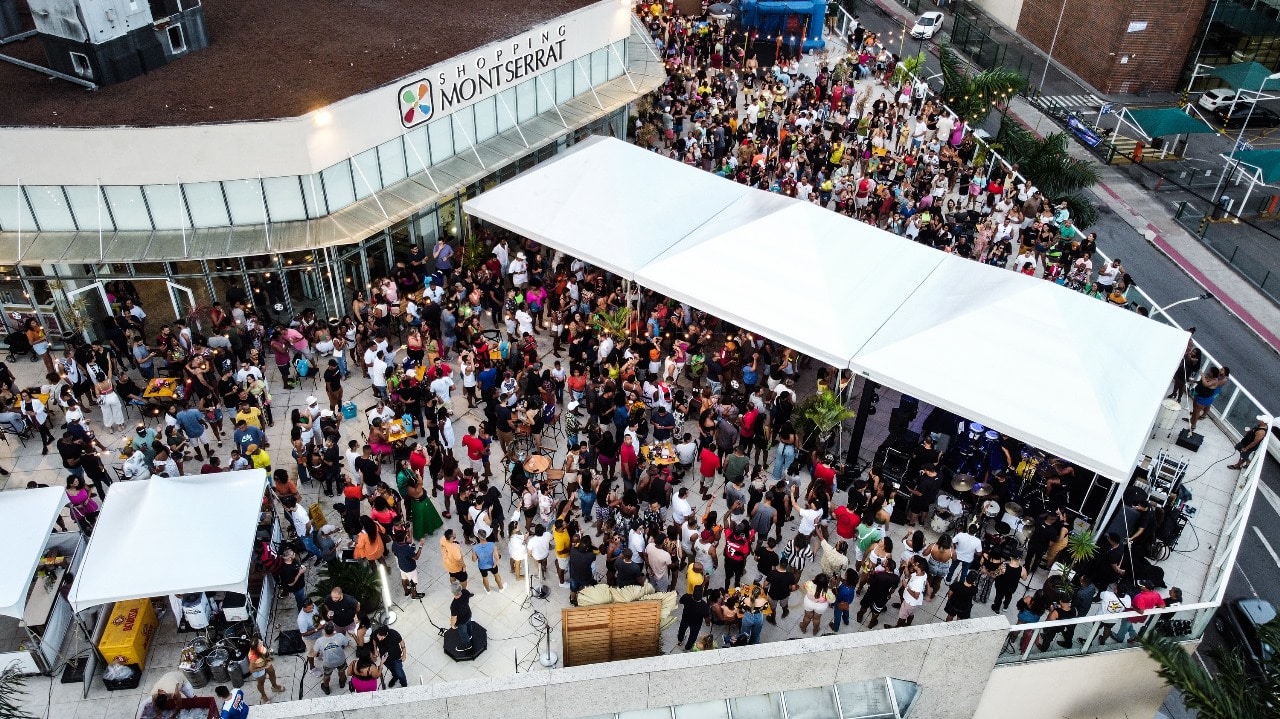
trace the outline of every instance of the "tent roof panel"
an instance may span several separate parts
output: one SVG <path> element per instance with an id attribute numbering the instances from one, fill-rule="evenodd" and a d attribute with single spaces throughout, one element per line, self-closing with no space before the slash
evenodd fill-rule
<path id="1" fill-rule="evenodd" d="M 1262 172 L 1264 182 L 1271 183 L 1280 180 L 1280 150 L 1243 150 L 1235 153 L 1236 161 L 1259 168 Z"/>
<path id="2" fill-rule="evenodd" d="M 0 492 L 0 546 L 5 548 L 0 554 L 0 615 L 22 618 L 29 589 L 40 558 L 49 540 L 50 533 L 67 499 L 65 491 L 58 487 L 44 487 Z"/>
<path id="3" fill-rule="evenodd" d="M 754 190 L 611 139 L 602 138 L 579 145 L 573 171 L 539 167 L 515 180 L 553 202 L 578 204 L 549 223 L 520 192 L 499 194 L 509 183 L 466 203 L 483 207 L 484 217 L 590 262 L 625 257 L 624 276 L 838 367 L 849 368 L 968 418 L 975 419 L 1112 478 L 1127 478 L 1139 455 L 1187 339 L 1185 333 L 1046 282 L 935 251 L 847 217 L 805 203 Z M 595 192 L 630 171 L 645 178 L 629 192 Z M 597 229 L 622 225 L 608 240 L 638 246 L 602 251 Z M 559 197 L 583 186 L 592 187 L 590 204 Z M 626 231 L 631 218 L 647 227 L 644 234 Z"/>
<path id="4" fill-rule="evenodd" d="M 113 601 L 206 591 L 245 591 L 266 480 L 264 469 L 174 478 L 154 477 L 150 480 L 115 483 L 104 504 L 68 598 L 76 612 Z"/>
<path id="5" fill-rule="evenodd" d="M 609 142 L 603 137 L 593 137 L 579 143 L 569 151 L 464 203 L 466 212 L 570 254 L 624 277 L 632 278 L 635 271 L 679 239 L 714 218 L 740 198 L 748 196 L 749 189 L 710 174 L 624 142 Z"/>
<path id="6" fill-rule="evenodd" d="M 1272 72 L 1265 66 L 1254 61 L 1250 61 L 1214 68 L 1208 72 L 1209 76 L 1218 78 L 1227 82 L 1232 88 L 1243 91 L 1255 91 L 1280 90 L 1280 79 L 1272 80 L 1267 79 Z"/>
<path id="7" fill-rule="evenodd" d="M 1154 138 L 1180 134 L 1213 133 L 1218 132 L 1212 126 L 1200 119 L 1191 115 L 1179 108 L 1141 108 L 1128 110 L 1128 114 L 1147 136 Z"/>

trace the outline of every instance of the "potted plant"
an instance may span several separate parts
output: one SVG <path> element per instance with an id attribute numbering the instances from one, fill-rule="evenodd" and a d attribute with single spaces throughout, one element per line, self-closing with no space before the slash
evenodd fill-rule
<path id="1" fill-rule="evenodd" d="M 803 446 L 807 448 L 828 447 L 833 438 L 834 430 L 843 422 L 854 417 L 856 413 L 848 408 L 840 398 L 832 390 L 825 390 L 804 400 L 797 405 L 795 413 L 795 425 Z"/>
<path id="2" fill-rule="evenodd" d="M 1071 591 L 1071 582 L 1074 576 L 1074 567 L 1092 560 L 1096 556 L 1098 549 L 1095 533 L 1087 528 L 1069 533 L 1067 548 L 1059 555 L 1058 560 L 1050 571 L 1051 576 L 1056 572 L 1058 576 L 1059 589 L 1065 593 Z M 1063 562 L 1063 554 L 1067 556 Z"/>
<path id="3" fill-rule="evenodd" d="M 341 587 L 345 594 L 353 597 L 360 602 L 361 609 L 369 613 L 382 607 L 381 585 L 377 574 L 369 562 L 364 561 L 354 562 L 330 561 L 320 568 L 312 593 L 318 602 L 325 601 L 334 587 Z"/>
<path id="4" fill-rule="evenodd" d="M 616 340 L 628 336 L 631 325 L 630 321 L 631 311 L 629 307 L 622 307 L 611 310 L 606 310 L 592 314 L 591 323 L 594 329 L 603 334 L 613 336 Z"/>

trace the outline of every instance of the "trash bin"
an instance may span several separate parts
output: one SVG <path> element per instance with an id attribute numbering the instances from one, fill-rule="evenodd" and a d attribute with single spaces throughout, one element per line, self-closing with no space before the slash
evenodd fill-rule
<path id="1" fill-rule="evenodd" d="M 1181 402 L 1171 399 L 1165 399 L 1162 403 L 1158 416 L 1157 425 L 1159 429 L 1167 431 L 1172 429 L 1176 424 L 1178 416 L 1182 410 Z"/>

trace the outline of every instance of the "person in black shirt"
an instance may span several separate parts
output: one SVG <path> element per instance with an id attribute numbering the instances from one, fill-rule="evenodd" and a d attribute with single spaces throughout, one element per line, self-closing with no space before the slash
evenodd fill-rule
<path id="1" fill-rule="evenodd" d="M 459 584 L 455 582 L 451 584 L 453 598 L 450 605 L 451 625 L 457 632 L 459 645 L 458 651 L 469 651 L 472 647 L 472 629 L 471 624 L 472 612 L 468 602 L 473 595 Z"/>
<path id="2" fill-rule="evenodd" d="M 710 611 L 709 606 L 705 600 L 703 586 L 699 584 L 693 592 L 682 595 L 679 600 L 683 608 L 677 641 L 683 643 L 686 651 L 692 650 L 699 636 L 704 621 L 708 618 Z"/>
<path id="3" fill-rule="evenodd" d="M 380 468 L 378 462 L 372 458 L 371 445 L 365 444 L 362 448 L 360 457 L 356 458 L 353 463 L 356 471 L 360 476 L 364 485 L 364 492 L 367 497 L 372 495 L 374 488 L 380 483 Z"/>
<path id="4" fill-rule="evenodd" d="M 356 616 L 360 609 L 360 602 L 354 598 L 346 596 L 341 587 L 335 587 L 331 591 L 329 596 L 324 603 L 325 618 L 335 625 L 340 633 L 348 633 L 356 626 Z"/>
<path id="5" fill-rule="evenodd" d="M 392 675 L 391 680 L 387 682 L 385 688 L 392 688 L 395 682 L 399 681 L 402 687 L 408 686 L 402 662 L 406 652 L 404 640 L 398 632 L 385 625 L 375 630 L 373 636 L 373 642 L 376 652 L 382 657 L 383 665 Z"/>
<path id="6" fill-rule="evenodd" d="M 766 584 L 767 593 L 774 610 L 768 618 L 769 622 L 776 625 L 778 607 L 780 606 L 783 619 L 789 615 L 789 607 L 787 601 L 790 595 L 795 590 L 794 576 L 787 566 L 780 566 L 775 568 L 767 575 Z"/>
<path id="7" fill-rule="evenodd" d="M 946 621 L 952 621 L 957 618 L 966 619 L 970 618 L 977 590 L 978 572 L 970 569 L 964 576 L 951 583 L 948 592 L 945 607 L 946 615 Z"/>
<path id="8" fill-rule="evenodd" d="M 865 592 L 860 602 L 860 608 L 856 616 L 857 622 L 862 623 L 864 617 L 869 611 L 871 615 L 868 626 L 874 628 L 881 613 L 885 612 L 891 593 L 900 585 L 900 577 L 895 571 L 895 563 L 893 559 L 885 559 L 882 571 L 874 571 L 867 583 Z"/>
<path id="9" fill-rule="evenodd" d="M 911 490 L 911 497 L 909 503 L 910 516 L 909 526 L 914 527 L 918 523 L 922 523 L 925 515 L 936 500 L 941 486 L 941 480 L 935 464 L 926 464 L 921 469 L 917 479 L 915 488 Z"/>
<path id="10" fill-rule="evenodd" d="M 762 577 L 767 577 L 777 567 L 780 562 L 780 558 L 776 551 L 777 539 L 770 538 L 766 542 L 762 542 L 757 548 L 754 554 L 757 564 L 757 569 Z"/>
<path id="11" fill-rule="evenodd" d="M 587 587 L 595 585 L 594 566 L 597 553 L 590 537 L 583 536 L 570 551 L 569 563 L 570 605 L 577 606 L 577 593 Z"/>
<path id="12" fill-rule="evenodd" d="M 644 585 L 644 577 L 643 564 L 632 562 L 633 555 L 629 548 L 623 548 L 619 560 L 615 562 L 616 574 L 616 583 L 618 587 L 639 586 Z"/>

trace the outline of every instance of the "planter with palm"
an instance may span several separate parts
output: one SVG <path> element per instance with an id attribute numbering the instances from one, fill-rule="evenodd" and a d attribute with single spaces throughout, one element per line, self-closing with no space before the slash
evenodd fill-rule
<path id="1" fill-rule="evenodd" d="M 602 334 L 609 335 L 617 340 L 628 336 L 631 326 L 631 311 L 629 307 L 623 307 L 615 309 L 601 311 L 592 315 L 591 320 L 592 327 Z"/>
<path id="2" fill-rule="evenodd" d="M 943 82 L 941 94 L 943 102 L 972 127 L 980 126 L 993 111 L 1006 105 L 1015 95 L 1026 87 L 1026 78 L 1018 72 L 1003 67 L 999 67 L 972 73 L 964 68 L 954 50 L 948 44 L 940 44 L 939 49 L 939 59 Z"/>
<path id="3" fill-rule="evenodd" d="M 382 606 L 381 585 L 377 574 L 370 563 L 365 561 L 353 562 L 332 561 L 323 565 L 318 572 L 317 580 L 312 590 L 312 594 L 320 603 L 327 598 L 334 587 L 341 587 L 344 593 L 358 600 L 363 611 L 372 612 Z"/>
<path id="4" fill-rule="evenodd" d="M 1072 580 L 1076 566 L 1086 564 L 1094 558 L 1098 551 L 1097 539 L 1093 531 L 1085 529 L 1069 533 L 1067 546 L 1064 551 L 1059 554 L 1058 564 L 1061 570 L 1058 577 L 1059 589 L 1064 593 L 1072 593 Z M 1064 553 L 1066 561 L 1062 559 Z"/>
<path id="5" fill-rule="evenodd" d="M 856 413 L 848 408 L 834 392 L 826 390 L 800 402 L 796 407 L 794 423 L 803 447 L 811 449 L 828 447 L 832 440 L 835 429 L 844 422 L 854 417 Z"/>
<path id="6" fill-rule="evenodd" d="M 1180 691 L 1184 705 L 1201 719 L 1254 719 L 1260 717 L 1275 717 L 1280 706 L 1280 653 L 1273 652 L 1266 660 L 1261 673 L 1250 671 L 1239 651 L 1233 651 L 1227 646 L 1206 651 L 1216 670 L 1212 671 L 1190 654 L 1182 643 L 1157 631 L 1150 631 L 1138 640 L 1150 657 L 1159 664 L 1158 675 L 1170 686 Z M 1280 647 L 1280 620 L 1274 620 L 1260 627 L 1259 640 L 1265 646 Z"/>
<path id="7" fill-rule="evenodd" d="M 0 669 L 0 719 L 34 719 L 34 716 L 23 709 L 21 699 L 28 693 L 25 687 L 25 677 L 19 672 L 16 663 Z"/>

